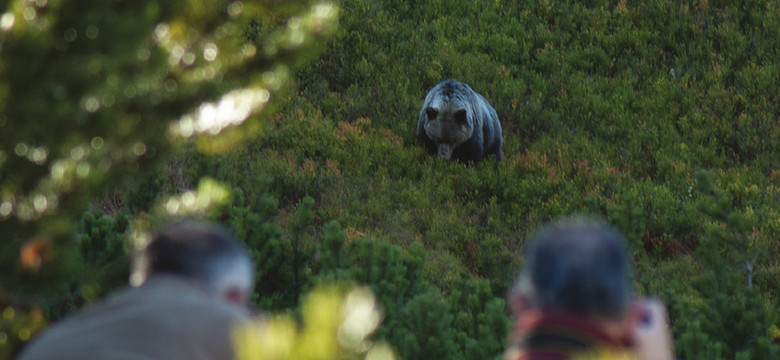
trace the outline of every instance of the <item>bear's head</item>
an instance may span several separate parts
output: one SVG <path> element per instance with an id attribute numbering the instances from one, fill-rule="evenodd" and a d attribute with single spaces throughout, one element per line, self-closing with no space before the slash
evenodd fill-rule
<path id="1" fill-rule="evenodd" d="M 449 160 L 453 153 L 454 149 L 471 138 L 473 133 L 473 127 L 468 118 L 466 110 L 462 108 L 442 108 L 428 107 L 425 109 L 426 119 L 424 126 L 426 134 L 436 145 L 438 157 L 442 159 Z"/>

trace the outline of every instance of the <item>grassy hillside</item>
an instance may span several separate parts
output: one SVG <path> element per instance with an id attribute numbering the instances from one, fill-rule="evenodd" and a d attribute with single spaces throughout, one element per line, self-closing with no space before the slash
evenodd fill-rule
<path id="1" fill-rule="evenodd" d="M 301 245 L 323 242 L 323 223 L 336 219 L 349 245 L 366 238 L 405 249 L 421 245 L 425 252 L 422 279 L 441 293 L 452 309 L 460 305 L 448 295 L 461 290 L 465 280 L 489 282 L 491 297 L 501 301 L 520 262 L 525 238 L 546 221 L 573 214 L 596 214 L 616 224 L 628 237 L 634 257 L 637 293 L 661 295 L 670 307 L 679 355 L 688 358 L 761 358 L 779 338 L 778 279 L 780 168 L 780 4 L 774 1 L 717 2 L 617 1 L 511 3 L 492 1 L 379 2 L 358 0 L 342 3 L 339 34 L 325 45 L 325 54 L 295 73 L 292 89 L 275 109 L 261 139 L 228 156 L 196 158 L 193 174 L 214 176 L 238 187 L 250 212 L 263 194 L 272 194 L 280 210 L 268 220 L 290 229 L 302 199 L 312 199 L 313 220 Z M 485 96 L 498 112 L 504 135 L 504 162 L 486 161 L 473 167 L 438 160 L 426 153 L 413 135 L 424 94 L 438 82 L 448 78 L 460 79 Z M 420 352 L 400 351 L 410 358 L 422 358 Z M 455 351 L 462 355 L 468 347 L 460 343 Z M 316 273 L 318 268 L 309 266 L 301 272 Z"/>

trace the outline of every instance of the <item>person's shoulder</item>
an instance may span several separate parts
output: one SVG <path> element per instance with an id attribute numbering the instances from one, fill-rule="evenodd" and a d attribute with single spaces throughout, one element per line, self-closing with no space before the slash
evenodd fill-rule
<path id="1" fill-rule="evenodd" d="M 572 360 L 638 360 L 638 357 L 634 353 L 627 351 L 623 350 L 605 349 L 601 349 L 596 351 L 579 354 L 573 357 Z"/>
<path id="2" fill-rule="evenodd" d="M 215 298 L 192 282 L 173 276 L 155 276 L 133 291 L 132 289 L 125 294 L 118 294 L 113 301 L 119 302 L 124 301 L 143 302 L 159 311 L 184 312 L 190 311 L 199 312 L 204 315 L 213 314 L 221 314 L 228 317 L 243 317 L 248 315 L 247 310 Z"/>

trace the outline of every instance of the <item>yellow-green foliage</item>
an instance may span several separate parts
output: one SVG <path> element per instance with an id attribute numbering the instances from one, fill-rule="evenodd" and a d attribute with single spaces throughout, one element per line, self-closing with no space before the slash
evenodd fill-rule
<path id="1" fill-rule="evenodd" d="M 296 320 L 288 315 L 280 315 L 267 318 L 260 318 L 252 323 L 236 328 L 234 332 L 234 346 L 238 360 L 340 360 L 363 358 L 367 360 L 390 360 L 394 358 L 392 350 L 385 344 L 372 342 L 368 337 L 375 329 L 381 318 L 381 312 L 372 293 L 365 288 L 356 288 L 346 292 L 335 287 L 314 289 L 302 302 L 302 326 L 298 326 Z"/>

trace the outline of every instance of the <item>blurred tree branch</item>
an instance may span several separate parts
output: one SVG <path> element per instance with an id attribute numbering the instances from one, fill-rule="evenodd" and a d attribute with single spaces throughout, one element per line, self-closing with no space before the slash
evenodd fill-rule
<path id="1" fill-rule="evenodd" d="M 261 133 L 265 111 L 288 82 L 288 73 L 322 49 L 319 43 L 336 31 L 338 8 L 328 1 L 227 1 L 205 2 L 190 0 L 157 1 L 35 0 L 13 0 L 0 4 L 0 233 L 3 237 L 0 248 L 0 309 L 11 304 L 40 304 L 48 296 L 61 296 L 83 268 L 74 234 L 80 217 L 97 195 L 147 173 L 161 170 L 170 158 L 193 143 L 203 151 L 221 151 Z M 276 27 L 249 26 L 259 19 Z"/>

